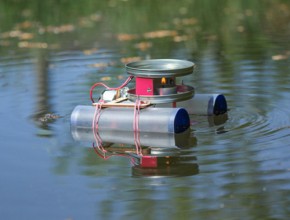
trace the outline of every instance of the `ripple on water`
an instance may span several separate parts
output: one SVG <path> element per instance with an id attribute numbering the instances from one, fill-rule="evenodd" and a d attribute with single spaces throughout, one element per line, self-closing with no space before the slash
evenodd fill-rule
<path id="1" fill-rule="evenodd" d="M 219 181 L 221 185 L 230 191 L 233 185 L 241 187 L 245 190 L 250 190 L 252 183 L 259 183 L 259 191 L 279 189 L 280 190 L 289 189 L 289 185 L 285 180 L 290 177 L 290 163 L 289 148 L 288 144 L 290 140 L 290 107 L 287 100 L 276 100 L 266 106 L 261 103 L 248 102 L 241 106 L 234 106 L 234 104 L 230 104 L 231 108 L 228 113 L 227 120 L 219 124 L 211 123 L 204 117 L 193 117 L 192 119 L 197 122 L 192 126 L 194 130 L 197 140 L 197 158 L 200 164 L 200 173 L 210 173 L 212 181 Z M 238 190 L 237 193 L 244 193 Z"/>
<path id="2" fill-rule="evenodd" d="M 271 106 L 273 107 L 270 111 L 265 111 L 258 108 L 250 107 L 246 107 L 233 108 L 230 112 L 230 116 L 225 126 L 226 130 L 230 132 L 232 138 L 240 138 L 242 137 L 247 138 L 250 143 L 254 144 L 258 144 L 267 143 L 278 140 L 281 140 L 285 137 L 289 136 L 290 132 L 290 123 L 289 110 L 285 108 L 279 108 L 276 106 Z"/>

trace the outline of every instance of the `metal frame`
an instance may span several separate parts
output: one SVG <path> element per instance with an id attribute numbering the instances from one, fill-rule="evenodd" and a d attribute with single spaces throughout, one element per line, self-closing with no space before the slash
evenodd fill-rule
<path id="1" fill-rule="evenodd" d="M 193 62 L 189 61 L 173 59 L 154 59 L 150 60 L 146 60 L 133 62 L 129 63 L 126 65 L 126 69 L 127 73 L 136 77 L 152 78 L 173 77 L 177 77 L 187 75 L 192 73 L 194 69 L 195 65 Z"/>

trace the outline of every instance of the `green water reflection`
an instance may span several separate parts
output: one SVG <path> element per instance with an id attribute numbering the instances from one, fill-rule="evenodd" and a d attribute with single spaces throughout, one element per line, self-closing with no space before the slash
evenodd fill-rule
<path id="1" fill-rule="evenodd" d="M 103 43 L 106 38 L 106 43 L 112 43 L 112 39 L 121 39 L 121 45 L 132 48 L 134 42 L 159 40 L 157 38 L 163 38 L 158 43 L 159 50 L 167 52 L 175 46 L 174 42 L 179 42 L 185 44 L 189 51 L 203 50 L 211 41 L 217 43 L 217 52 L 229 53 L 234 49 L 231 45 L 239 41 L 244 42 L 248 45 L 256 41 L 250 40 L 257 38 L 274 38 L 273 33 L 287 32 L 289 21 L 289 5 L 284 1 L 231 1 L 227 0 L 217 1 L 191 1 L 187 0 L 179 1 L 139 1 L 97 1 L 87 0 L 77 3 L 70 1 L 48 1 L 44 2 L 32 1 L 1 1 L 0 5 L 1 11 L 1 38 L 1 45 L 24 48 L 30 47 L 43 48 L 58 48 L 62 49 L 78 47 L 82 49 L 91 47 L 96 43 Z M 171 30 L 171 33 L 161 32 L 163 30 Z M 102 38 L 102 42 L 97 41 Z M 265 50 L 265 45 L 261 45 Z M 2 51 L 6 49 L 2 47 Z"/>

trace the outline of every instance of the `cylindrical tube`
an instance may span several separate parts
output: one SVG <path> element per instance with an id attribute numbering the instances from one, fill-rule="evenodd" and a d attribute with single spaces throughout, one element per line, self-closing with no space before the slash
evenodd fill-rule
<path id="1" fill-rule="evenodd" d="M 218 115 L 223 114 L 227 112 L 227 102 L 225 96 L 221 94 L 195 94 L 194 97 L 188 100 L 179 102 L 176 102 L 176 107 L 183 108 L 187 110 L 189 114 L 202 115 Z M 166 107 L 170 105 L 166 104 L 159 104 L 156 106 L 161 107 Z"/>
<path id="2" fill-rule="evenodd" d="M 192 147 L 195 138 L 191 136 L 189 129 L 184 132 L 178 134 L 172 133 L 143 132 L 140 132 L 139 139 L 141 146 L 146 146 L 162 148 L 185 148 Z M 100 130 L 98 133 L 99 136 L 104 143 L 118 143 L 122 144 L 135 145 L 134 132 L 124 131 L 120 131 Z M 91 127 L 86 128 L 74 126 L 72 125 L 71 130 L 74 140 L 79 141 L 83 141 L 94 142 L 95 138 Z"/>
<path id="3" fill-rule="evenodd" d="M 170 133 L 180 133 L 186 130 L 190 127 L 190 121 L 189 116 L 186 110 L 182 108 L 145 108 L 140 110 L 138 117 L 138 132 L 147 132 Z M 98 125 L 98 131 L 134 131 L 133 126 L 134 118 L 134 108 L 116 107 L 102 109 L 99 116 Z M 92 124 L 95 116 L 95 107 L 91 106 L 76 106 L 71 115 L 71 127 L 86 128 L 92 128 Z"/>
<path id="4" fill-rule="evenodd" d="M 217 115 L 225 113 L 227 110 L 227 103 L 225 98 L 224 95 L 220 94 L 195 94 L 195 95 L 192 99 L 178 103 L 176 107 L 183 107 L 187 109 L 190 113 L 188 114 L 207 115 Z"/>

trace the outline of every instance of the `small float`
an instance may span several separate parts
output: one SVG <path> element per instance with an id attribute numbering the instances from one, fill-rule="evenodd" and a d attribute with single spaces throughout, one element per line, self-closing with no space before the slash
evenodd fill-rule
<path id="1" fill-rule="evenodd" d="M 178 156 L 177 151 L 185 146 L 185 142 L 190 139 L 190 119 L 189 115 L 193 114 L 198 115 L 219 115 L 227 112 L 227 104 L 226 99 L 223 94 L 197 94 L 192 86 L 185 84 L 181 77 L 194 73 L 195 63 L 186 60 L 168 59 L 153 59 L 128 63 L 125 67 L 129 76 L 125 82 L 120 86 L 116 88 L 112 88 L 101 82 L 95 83 L 90 90 L 90 98 L 93 104 L 89 106 L 80 105 L 75 107 L 71 115 L 71 130 L 73 138 L 78 141 L 92 141 L 95 151 L 103 158 L 107 158 L 113 155 L 125 155 L 137 159 L 136 164 L 142 168 L 146 168 L 159 167 L 158 162 L 161 158 L 165 158 L 169 161 L 172 153 L 174 157 Z M 102 86 L 105 88 L 99 96 L 98 101 L 94 101 L 93 92 L 97 86 Z M 111 148 L 112 143 L 117 143 L 135 146 L 131 148 Z M 129 82 L 134 85 L 129 87 Z M 162 152 L 162 154 L 156 154 L 156 152 Z"/>

